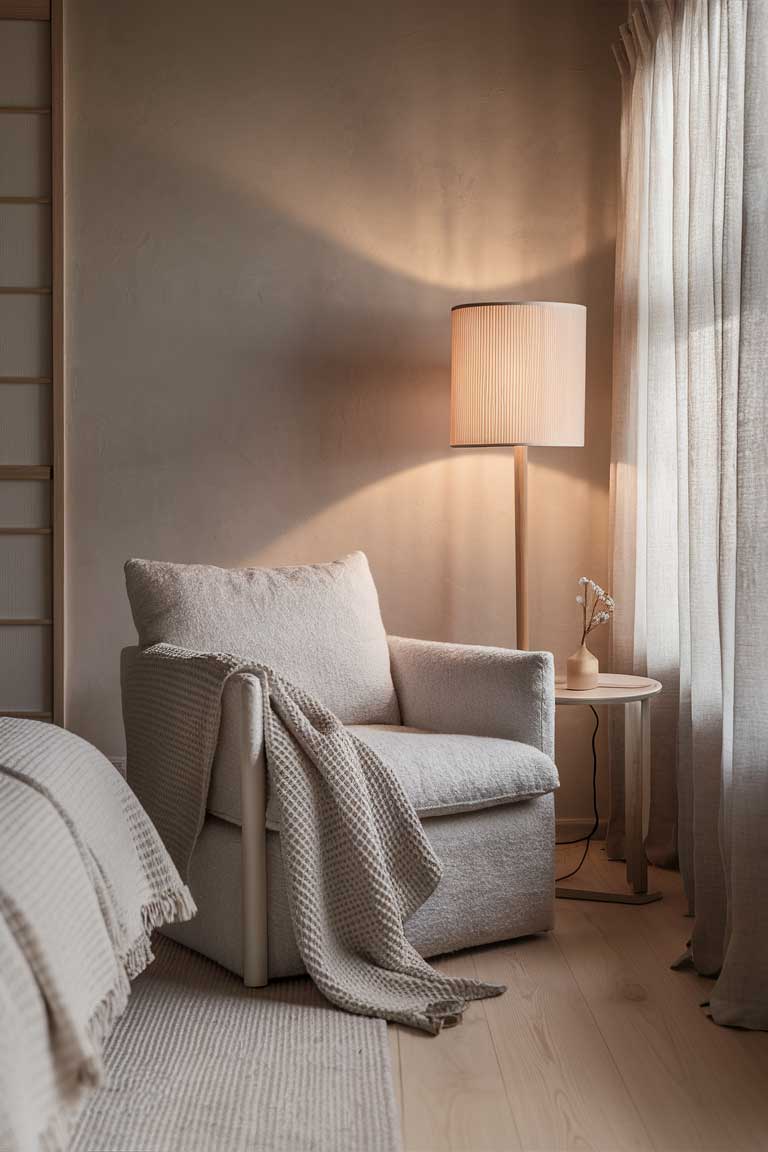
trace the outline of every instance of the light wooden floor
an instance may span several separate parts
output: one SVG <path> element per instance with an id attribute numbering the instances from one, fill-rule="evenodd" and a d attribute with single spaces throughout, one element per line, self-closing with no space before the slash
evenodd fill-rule
<path id="1" fill-rule="evenodd" d="M 716 1027 L 701 1006 L 713 984 L 691 972 L 672 972 L 668 966 L 681 953 L 690 930 L 678 875 L 651 869 L 651 885 L 664 891 L 662 902 L 641 907 L 558 900 L 554 933 L 464 953 L 437 963 L 442 970 L 508 984 L 506 995 L 470 1005 L 462 1025 L 433 1038 L 398 1026 L 389 1026 L 406 1152 L 431 1152 L 435 1150 L 554 1152 L 561 1149 L 596 1150 L 654 1149 L 658 1152 L 755 1152 L 768 1149 L 768 1034 Z M 568 883 L 579 888 L 622 888 L 623 866 L 607 861 L 601 845 L 595 843 L 581 873 Z M 562 864 L 576 865 L 581 848 L 560 849 Z"/>

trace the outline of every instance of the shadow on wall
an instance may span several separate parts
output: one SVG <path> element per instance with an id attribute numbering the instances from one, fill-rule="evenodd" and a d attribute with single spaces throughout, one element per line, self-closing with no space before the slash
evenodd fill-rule
<path id="1" fill-rule="evenodd" d="M 74 435 L 99 463 L 99 485 L 75 462 L 73 479 L 89 481 L 77 497 L 75 513 L 91 503 L 97 519 L 111 511 L 112 531 L 134 550 L 187 561 L 248 563 L 279 539 L 302 534 L 304 525 L 374 488 L 383 552 L 398 542 L 385 534 L 411 518 L 419 529 L 419 503 L 408 506 L 404 493 L 426 482 L 432 488 L 430 514 L 448 516 L 460 504 L 463 484 L 503 477 L 503 505 L 512 505 L 512 463 L 510 450 L 448 450 L 449 410 L 450 308 L 454 303 L 488 297 L 487 289 L 439 287 L 376 264 L 280 216 L 255 199 L 203 180 L 203 172 L 174 165 L 174 178 L 203 202 L 215 197 L 221 220 L 255 217 L 270 242 L 256 269 L 239 267 L 241 235 L 224 231 L 201 238 L 196 227 L 147 234 L 138 249 L 129 241 L 111 242 L 109 289 L 105 294 L 103 272 L 83 256 L 75 261 L 76 300 L 71 308 L 74 346 L 94 345 L 93 328 L 99 332 L 96 376 L 105 383 L 89 393 L 86 411 L 77 401 L 86 381 L 76 383 Z M 607 243 L 579 261 L 530 280 L 501 284 L 491 295 L 499 299 L 584 299 L 584 284 L 607 281 L 614 253 Z M 595 411 L 604 402 L 588 387 L 585 449 L 531 449 L 533 467 L 560 474 L 576 483 L 585 477 L 584 454 L 606 454 Z M 302 270 L 302 286 L 277 300 L 284 286 L 269 267 L 270 251 L 284 265 Z M 587 378 L 604 377 L 603 350 L 592 348 L 597 319 L 590 315 Z M 158 161 L 147 154 L 129 159 L 134 172 L 140 163 L 152 171 Z M 402 476 L 403 488 L 388 499 L 383 481 Z M 239 283 L 223 282 L 216 266 L 238 271 Z M 604 469 L 597 484 L 608 486 Z"/>
<path id="2" fill-rule="evenodd" d="M 386 15 L 368 4 L 363 17 L 302 7 L 302 20 L 266 6 L 238 6 L 238 21 L 210 21 L 210 6 L 116 2 L 104 21 L 94 0 L 77 0 L 70 33 L 68 215 L 70 530 L 70 690 L 74 724 L 110 751 L 117 747 L 116 650 L 132 636 L 120 567 L 129 554 L 224 565 L 313 561 L 362 546 L 371 558 L 391 631 L 495 643 L 513 642 L 512 453 L 448 449 L 449 309 L 457 302 L 486 298 L 574 300 L 588 305 L 587 448 L 532 450 L 531 501 L 548 493 L 532 543 L 532 566 L 555 549 L 533 598 L 549 596 L 549 571 L 567 554 L 574 562 L 556 581 L 581 573 L 592 504 L 603 512 L 607 484 L 613 184 L 597 189 L 595 171 L 613 175 L 616 93 L 611 61 L 597 79 L 585 80 L 584 51 L 597 55 L 598 34 L 580 30 L 570 0 L 553 5 L 563 14 L 563 42 L 552 43 L 551 18 L 522 3 L 491 3 L 485 30 L 457 6 L 432 3 Z M 533 617 L 533 641 L 557 646 L 560 610 L 547 609 L 546 636 Z M 522 96 L 538 108 L 533 120 L 519 116 Z M 603 578 L 604 547 L 598 539 L 596 577 Z M 587 49 L 568 45 L 568 31 L 587 39 Z"/>
<path id="3" fill-rule="evenodd" d="M 154 342 L 151 358 L 105 360 L 97 375 L 111 386 L 89 394 L 87 418 L 79 417 L 80 463 L 75 466 L 71 491 L 75 522 L 100 526 L 98 551 L 89 533 L 74 533 L 71 558 L 88 566 L 83 584 L 94 618 L 121 619 L 113 650 L 131 638 L 121 568 L 128 555 L 228 565 L 312 562 L 362 546 L 371 557 L 389 626 L 401 633 L 513 644 L 513 464 L 510 450 L 448 450 L 450 305 L 485 294 L 427 286 L 337 249 L 327 239 L 274 216 L 268 229 L 284 255 L 309 269 L 332 264 L 341 283 L 366 282 L 366 292 L 335 301 L 320 290 L 311 305 L 287 299 L 263 321 L 256 306 L 207 285 L 209 257 L 181 237 L 156 237 L 137 258 L 138 267 L 151 255 L 156 271 L 185 264 L 185 282 L 196 286 L 192 310 L 187 299 L 175 317 L 172 342 Z M 607 488 L 607 467 L 590 475 L 583 453 L 606 460 L 599 423 L 588 410 L 603 403 L 589 392 L 585 449 L 532 449 L 532 499 L 545 554 L 557 559 L 563 552 L 563 521 L 556 503 L 557 478 L 574 488 Z M 496 294 L 503 299 L 575 297 L 562 286 L 604 276 L 614 257 L 608 246 L 576 265 L 527 283 L 505 286 Z M 120 347 L 126 312 L 101 296 L 99 278 L 78 267 L 79 297 L 74 323 L 94 323 Z M 163 331 L 174 285 L 146 269 L 133 303 L 132 329 Z M 100 711 L 95 683 L 84 693 L 82 704 Z M 537 500 L 536 472 L 551 496 Z M 399 301 L 398 309 L 377 306 L 377 299 Z M 476 597 L 486 598 L 484 617 L 477 610 Z"/>

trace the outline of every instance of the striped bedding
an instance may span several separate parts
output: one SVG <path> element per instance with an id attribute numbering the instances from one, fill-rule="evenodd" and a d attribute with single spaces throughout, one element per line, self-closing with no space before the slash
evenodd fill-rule
<path id="1" fill-rule="evenodd" d="M 195 905 L 144 810 L 112 764 L 87 742 L 50 724 L 14 718 L 0 718 L 0 1150 L 14 1152 L 65 1148 L 72 1123 L 87 1092 L 103 1081 L 102 1048 L 127 1001 L 131 980 L 151 962 L 150 933 L 155 926 L 194 916 Z"/>

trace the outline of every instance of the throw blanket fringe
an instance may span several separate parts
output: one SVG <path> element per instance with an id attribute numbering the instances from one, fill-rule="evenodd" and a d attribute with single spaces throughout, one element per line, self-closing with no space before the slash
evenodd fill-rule
<path id="1" fill-rule="evenodd" d="M 139 937 L 120 959 L 131 981 L 142 972 L 154 958 L 151 943 L 151 937 L 154 930 L 167 924 L 187 921 L 195 915 L 197 910 L 189 890 L 185 887 L 177 890 L 168 890 L 141 908 L 141 914 L 143 929 Z"/>
<path id="2" fill-rule="evenodd" d="M 150 943 L 151 933 L 157 928 L 170 923 L 191 919 L 197 912 L 188 889 L 182 888 L 175 891 L 169 890 L 147 904 L 141 910 L 144 930 L 132 948 L 120 959 L 125 971 L 125 978 L 119 977 L 116 985 L 97 1006 L 86 1028 L 87 1035 L 97 1056 L 88 1059 L 81 1066 L 79 1075 L 83 1090 L 100 1088 L 104 1082 L 102 1053 L 115 1025 L 126 1008 L 130 993 L 130 981 L 142 973 L 155 958 Z M 54 1113 L 40 1139 L 41 1152 L 65 1152 L 70 1143 L 73 1127 L 79 1118 L 80 1110 L 76 1105 Z"/>
<path id="3" fill-rule="evenodd" d="M 79 1091 L 75 1099 L 62 1101 L 62 1105 L 51 1117 L 39 1140 L 41 1152 L 67 1152 L 74 1126 L 80 1115 L 80 1094 L 97 1089 L 104 1084 L 104 1073 L 101 1054 L 114 1026 L 126 1008 L 130 992 L 130 984 L 127 978 L 117 985 L 98 1005 L 86 1027 L 86 1034 L 95 1054 L 81 1064 L 79 1072 Z"/>
<path id="4" fill-rule="evenodd" d="M 501 994 L 503 986 L 441 975 L 423 959 L 406 938 L 402 924 L 431 895 L 440 880 L 441 866 L 395 773 L 315 699 L 262 664 L 226 654 L 197 653 L 162 644 L 145 650 L 131 667 L 126 686 L 126 721 L 129 779 L 184 877 L 204 818 L 212 763 L 217 743 L 224 685 L 233 673 L 250 673 L 261 683 L 268 780 L 281 809 L 281 846 L 294 932 L 305 967 L 321 992 L 341 1009 L 404 1023 L 434 1034 L 445 1025 L 459 1022 L 467 1001 Z"/>

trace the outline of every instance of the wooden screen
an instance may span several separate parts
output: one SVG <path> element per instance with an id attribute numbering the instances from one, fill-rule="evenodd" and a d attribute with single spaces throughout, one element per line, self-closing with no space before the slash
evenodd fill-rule
<path id="1" fill-rule="evenodd" d="M 61 5 L 31 0 L 25 3 L 0 0 L 0 713 L 64 722 L 63 578 L 62 155 Z"/>

